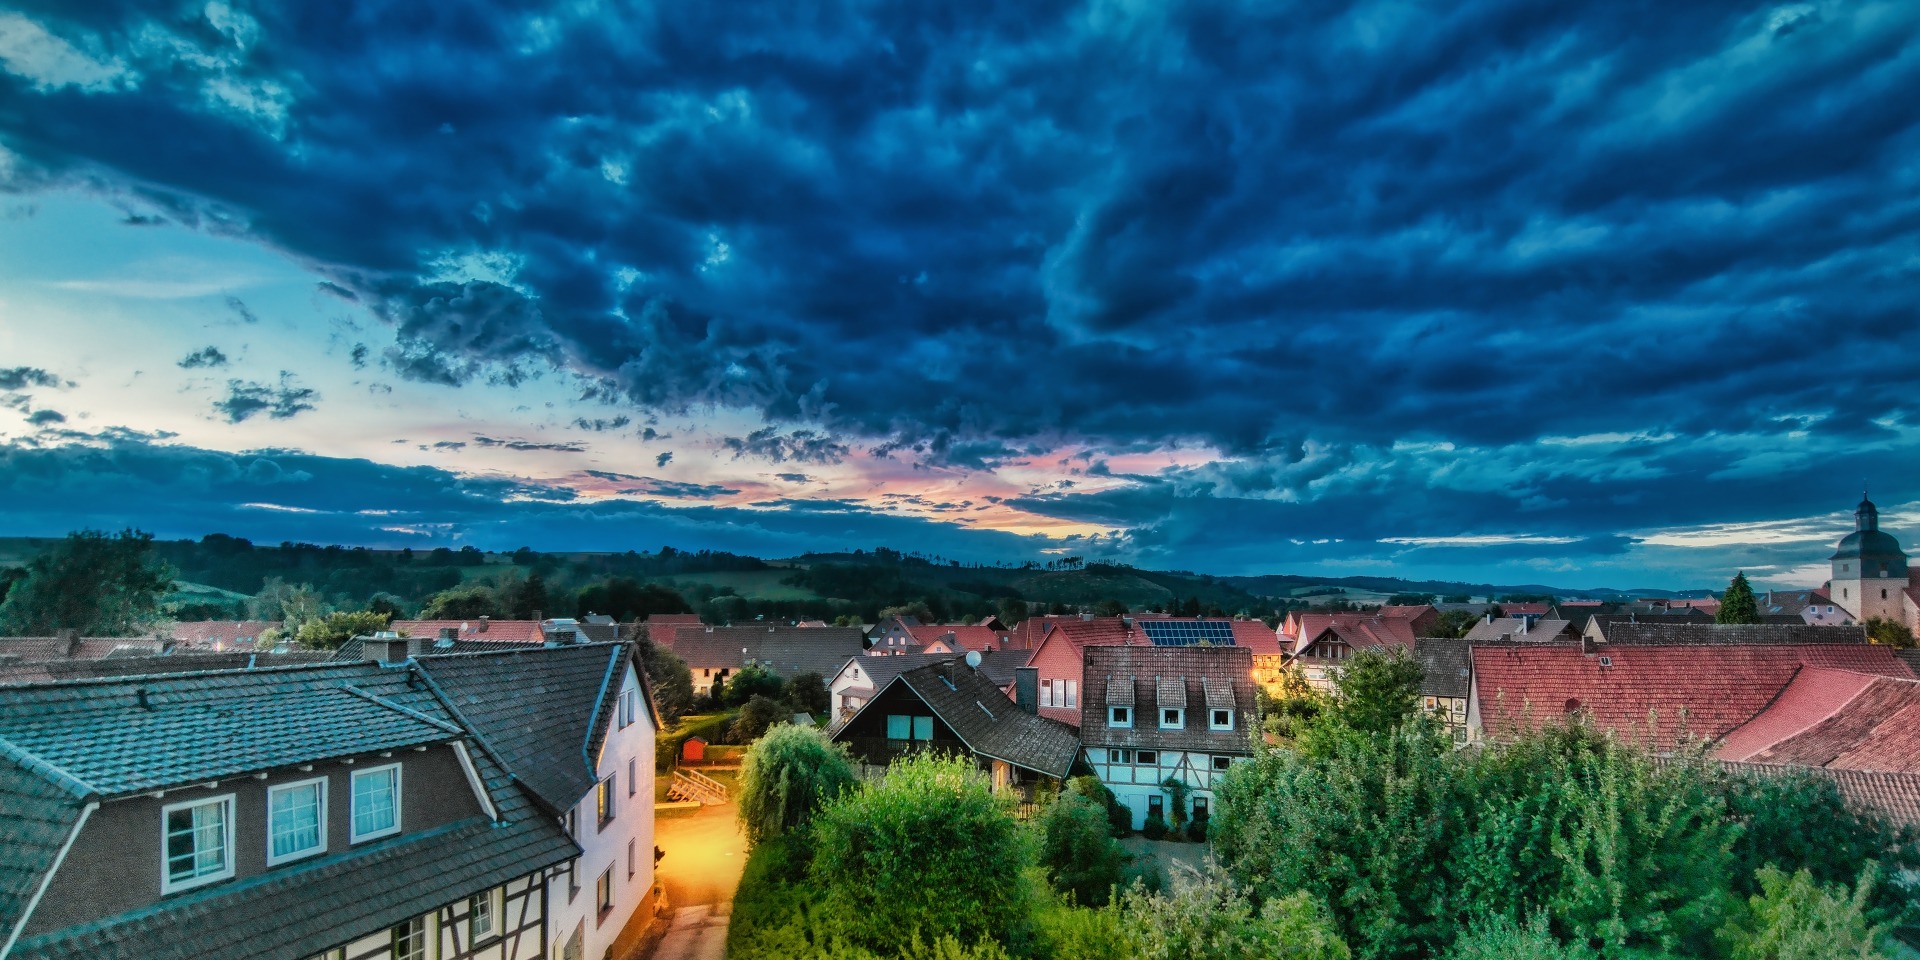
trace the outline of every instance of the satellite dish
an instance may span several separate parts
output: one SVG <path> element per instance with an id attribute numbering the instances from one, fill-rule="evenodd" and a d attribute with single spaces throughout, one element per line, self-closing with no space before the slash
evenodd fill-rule
<path id="1" fill-rule="evenodd" d="M 982 658 L 980 652 L 976 651 L 969 651 L 964 658 L 967 665 L 971 668 L 977 670 L 981 662 Z"/>

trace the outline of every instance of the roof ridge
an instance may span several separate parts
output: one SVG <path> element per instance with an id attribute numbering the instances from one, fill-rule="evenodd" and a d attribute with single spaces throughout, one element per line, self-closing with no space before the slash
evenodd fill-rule
<path id="1" fill-rule="evenodd" d="M 0 756 L 15 763 L 25 770 L 51 782 L 76 799 L 85 799 L 101 796 L 101 791 L 89 783 L 80 779 L 62 768 L 0 735 Z"/>
<path id="2" fill-rule="evenodd" d="M 546 808 L 550 814 L 556 817 L 564 816 L 566 811 L 553 809 L 544 797 L 523 780 L 498 749 L 494 746 L 478 724 L 472 722 L 433 677 L 430 670 L 410 667 L 416 669 L 429 691 L 464 727 L 466 733 L 498 767 L 511 785 L 518 789 L 538 807 Z M 482 783 L 482 787 L 487 790 L 491 799 L 492 790 Z"/>
<path id="3" fill-rule="evenodd" d="M 262 667 L 234 667 L 158 673 L 79 677 L 15 684 L 7 688 L 13 692 L 92 685 L 125 684 L 137 681 L 172 681 L 203 678 L 216 675 L 253 675 L 276 672 L 291 672 L 303 670 L 341 670 L 367 665 L 367 661 L 325 661 Z M 202 654 L 186 654 L 188 658 Z M 247 651 L 226 651 L 232 653 L 242 653 Z"/>
<path id="4" fill-rule="evenodd" d="M 463 735 L 470 732 L 389 700 L 350 684 L 341 684 L 340 689 L 350 694 L 433 726 L 446 732 Z"/>

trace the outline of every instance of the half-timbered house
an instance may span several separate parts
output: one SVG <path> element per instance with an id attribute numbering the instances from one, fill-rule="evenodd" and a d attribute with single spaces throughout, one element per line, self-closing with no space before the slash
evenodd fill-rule
<path id="1" fill-rule="evenodd" d="M 1257 707 L 1250 649 L 1234 646 L 1087 646 L 1085 652 L 1081 737 L 1084 753 L 1095 774 L 1131 812 L 1133 828 L 1141 828 L 1150 817 L 1171 818 L 1170 794 L 1165 784 L 1170 779 L 1184 783 L 1191 818 L 1205 820 L 1211 812 L 1215 786 L 1232 763 L 1252 757 L 1252 732 L 1257 729 Z"/>

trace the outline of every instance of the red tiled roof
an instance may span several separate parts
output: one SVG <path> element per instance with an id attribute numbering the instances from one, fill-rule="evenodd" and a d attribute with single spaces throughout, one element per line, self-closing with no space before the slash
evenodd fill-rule
<path id="1" fill-rule="evenodd" d="M 1772 645 L 1608 646 L 1601 654 L 1584 654 L 1579 644 L 1475 645 L 1473 657 L 1479 707 L 1486 731 L 1496 737 L 1580 710 L 1601 727 L 1650 738 L 1658 749 L 1671 748 L 1684 732 L 1713 741 L 1754 719 L 1783 692 L 1803 666 L 1826 667 L 1911 679 L 1915 674 L 1887 648 L 1845 645 Z"/>
<path id="2" fill-rule="evenodd" d="M 1255 656 L 1280 656 L 1283 652 L 1277 633 L 1259 620 L 1233 620 L 1232 627 L 1235 645 L 1250 649 Z"/>
<path id="3" fill-rule="evenodd" d="M 1732 736 L 1718 754 L 1727 759 L 1863 770 L 1920 773 L 1920 682 L 1826 670 L 1806 670 L 1784 693 L 1778 703 Z"/>
<path id="4" fill-rule="evenodd" d="M 469 620 L 429 620 L 395 621 L 388 628 L 410 637 L 436 638 L 444 628 L 454 629 L 458 640 L 484 642 L 541 642 L 545 640 L 541 621 L 527 620 L 484 620 L 476 618 Z"/>
<path id="5" fill-rule="evenodd" d="M 1429 604 L 1419 604 L 1415 605 L 1381 605 L 1376 612 L 1381 617 L 1393 618 L 1416 619 L 1429 612 L 1438 614 L 1436 608 Z"/>
<path id="6" fill-rule="evenodd" d="M 1054 624 L 1054 632 L 1078 646 L 1093 645 L 1124 645 L 1133 641 L 1132 634 L 1127 624 L 1118 618 L 1096 618 L 1091 620 L 1065 619 Z"/>
<path id="7" fill-rule="evenodd" d="M 1723 761 L 1722 766 L 1730 771 L 1776 776 L 1796 772 L 1803 772 L 1834 781 L 1848 807 L 1856 812 L 1877 814 L 1896 824 L 1920 827 L 1920 774 L 1856 770 Z"/>
<path id="8" fill-rule="evenodd" d="M 212 646 L 217 644 L 227 648 L 238 644 L 250 645 L 268 630 L 278 630 L 282 625 L 282 621 L 192 621 L 175 623 L 170 634 L 175 642 L 189 646 Z"/>
<path id="9" fill-rule="evenodd" d="M 999 641 L 1002 634 L 984 626 L 964 624 L 960 625 L 914 625 L 907 628 L 916 643 L 923 646 L 938 642 L 946 642 L 951 647 L 963 650 L 996 650 L 1006 647 Z"/>

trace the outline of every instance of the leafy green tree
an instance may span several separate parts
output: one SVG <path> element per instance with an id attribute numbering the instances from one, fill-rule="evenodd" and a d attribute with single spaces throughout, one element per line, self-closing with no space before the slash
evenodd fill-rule
<path id="1" fill-rule="evenodd" d="M 1565 944 L 1555 937 L 1545 916 L 1542 912 L 1523 925 L 1506 916 L 1497 916 L 1479 921 L 1457 941 L 1447 956 L 1447 960 L 1601 960 L 1600 954 L 1585 944 Z"/>
<path id="2" fill-rule="evenodd" d="M 1387 599 L 1386 604 L 1397 606 L 1416 606 L 1432 604 L 1436 601 L 1436 595 L 1431 593 L 1397 593 Z"/>
<path id="3" fill-rule="evenodd" d="M 676 590 L 659 584 L 643 584 L 631 577 L 611 577 L 580 588 L 575 594 L 575 614 L 583 617 L 592 613 L 608 615 L 619 621 L 643 620 L 656 614 L 684 614 L 693 612 L 692 608 Z"/>
<path id="4" fill-rule="evenodd" d="M 787 679 L 782 689 L 783 699 L 799 712 L 818 714 L 826 712 L 830 705 L 830 694 L 823 678 L 816 672 L 804 672 Z"/>
<path id="5" fill-rule="evenodd" d="M 132 634 L 158 617 L 162 596 L 173 588 L 173 570 L 153 555 L 152 534 L 129 529 L 113 535 L 91 530 L 72 533 L 26 563 L 25 574 L 8 592 L 4 604 L 0 604 L 0 631 L 10 635 L 51 635 L 61 629 L 73 629 L 86 636 L 120 636 Z"/>
<path id="6" fill-rule="evenodd" d="M 1221 876 L 1209 876 L 1196 883 L 1183 885 L 1170 894 L 1150 894 L 1137 885 L 1126 893 L 1122 906 L 1123 935 L 1130 942 L 1128 956 L 1148 960 L 1346 960 L 1352 955 L 1322 907 L 1303 891 L 1267 900 L 1257 910 L 1246 894 Z"/>
<path id="7" fill-rule="evenodd" d="M 1419 701 L 1424 672 L 1418 662 L 1400 649 L 1384 653 L 1378 650 L 1361 650 L 1343 664 L 1333 677 L 1334 693 L 1330 712 L 1334 721 L 1354 731 L 1377 734 L 1391 731 L 1413 716 Z"/>
<path id="8" fill-rule="evenodd" d="M 819 910 L 853 941 L 882 953 L 897 951 L 917 936 L 926 941 L 949 935 L 967 943 L 990 937 L 1021 937 L 1028 922 L 1033 893 L 1028 886 L 1028 870 L 1036 863 L 1027 832 L 1014 818 L 1005 799 L 995 794 L 987 777 L 966 758 L 919 754 L 893 762 L 881 780 L 834 800 L 816 818 L 811 881 L 819 891 Z"/>
<path id="9" fill-rule="evenodd" d="M 857 785 L 854 768 L 844 746 L 832 744 L 818 728 L 786 724 L 775 727 L 748 749 L 741 771 L 737 816 L 751 843 L 756 844 L 803 828 L 821 807 Z"/>
<path id="10" fill-rule="evenodd" d="M 1756 624 L 1761 622 L 1756 599 L 1750 585 L 1744 575 L 1744 571 L 1739 571 L 1731 582 L 1721 598 L 1721 604 L 1714 621 L 1720 624 Z"/>
<path id="11" fill-rule="evenodd" d="M 1090 906 L 1104 905 L 1123 878 L 1124 853 L 1111 834 L 1106 810 L 1103 804 L 1075 791 L 1067 791 L 1048 807 L 1039 822 L 1040 840 L 1039 860 L 1049 882 L 1060 892 L 1071 895 L 1077 903 Z"/>
<path id="12" fill-rule="evenodd" d="M 997 615 L 1004 625 L 1010 628 L 1029 617 L 1027 601 L 1013 597 L 1003 597 L 996 601 Z"/>
<path id="13" fill-rule="evenodd" d="M 302 647 L 318 650 L 336 650 L 354 636 L 363 636 L 386 630 L 391 618 L 388 614 L 367 610 L 365 611 L 336 612 L 304 622 L 294 635 L 295 642 Z"/>
<path id="14" fill-rule="evenodd" d="M 1129 613 L 1130 609 L 1124 602 L 1111 598 L 1107 598 L 1096 602 L 1093 608 L 1093 613 L 1100 617 L 1116 617 L 1123 616 Z"/>
<path id="15" fill-rule="evenodd" d="M 722 703 L 729 708 L 740 707 L 756 696 L 774 699 L 781 697 L 784 687 L 783 681 L 774 673 L 757 665 L 750 665 L 730 675 L 723 691 L 719 696 Z"/>
<path id="16" fill-rule="evenodd" d="M 326 611 L 323 599 L 310 583 L 292 584 L 277 576 L 265 580 L 260 591 L 249 602 L 250 613 L 253 619 L 282 621 L 283 629 L 289 634 L 295 634 L 306 621 L 323 615 Z"/>
<path id="17" fill-rule="evenodd" d="M 691 672 L 685 661 L 671 651 L 650 642 L 641 642 L 638 657 L 653 690 L 656 706 L 665 720 L 676 720 L 693 709 L 694 699 Z"/>
<path id="18" fill-rule="evenodd" d="M 923 623 L 930 623 L 934 621 L 934 616 L 927 602 L 921 600 L 890 606 L 884 607 L 878 611 L 878 620 L 883 621 L 896 616 L 906 616 L 913 617 Z"/>
<path id="19" fill-rule="evenodd" d="M 421 612 L 421 619 L 434 620 L 473 620 L 483 617 L 503 617 L 503 606 L 494 589 L 484 584 L 469 584 L 442 591 L 431 596 L 423 606 Z"/>
<path id="20" fill-rule="evenodd" d="M 1850 885 L 1878 862 L 1897 881 L 1874 885 L 1874 905 L 1880 918 L 1891 920 L 1920 900 L 1920 887 L 1897 878 L 1920 875 L 1920 832 L 1911 827 L 1896 827 L 1880 817 L 1850 809 L 1832 779 L 1789 768 L 1778 773 L 1740 773 L 1721 781 L 1730 816 L 1744 827 L 1732 848 L 1733 863 L 1729 870 L 1734 892 L 1745 895 L 1760 894 L 1755 878 L 1763 867 L 1772 866 L 1785 871 L 1809 871 L 1814 882 L 1823 885 Z"/>
<path id="21" fill-rule="evenodd" d="M 1870 642 L 1898 649 L 1909 649 L 1915 647 L 1918 642 L 1912 632 L 1901 622 L 1888 618 L 1875 617 L 1865 620 L 1864 627 Z"/>
<path id="22" fill-rule="evenodd" d="M 1809 871 L 1802 870 L 1790 875 L 1769 866 L 1757 874 L 1761 892 L 1749 899 L 1747 914 L 1728 925 L 1721 937 L 1729 947 L 1728 960 L 1886 960 L 1876 946 L 1883 932 L 1870 924 L 1865 907 L 1876 875 L 1871 868 L 1861 876 L 1850 893 L 1843 887 L 1830 887 L 1816 883 Z"/>
<path id="23" fill-rule="evenodd" d="M 778 701 L 763 695 L 755 694 L 743 705 L 728 732 L 728 739 L 734 743 L 742 744 L 754 742 L 775 725 L 790 718 L 790 711 Z"/>
<path id="24" fill-rule="evenodd" d="M 1457 638 L 1464 637 L 1480 619 L 1480 616 L 1466 610 L 1443 611 L 1433 625 L 1429 627 L 1427 635 L 1442 638 Z"/>

